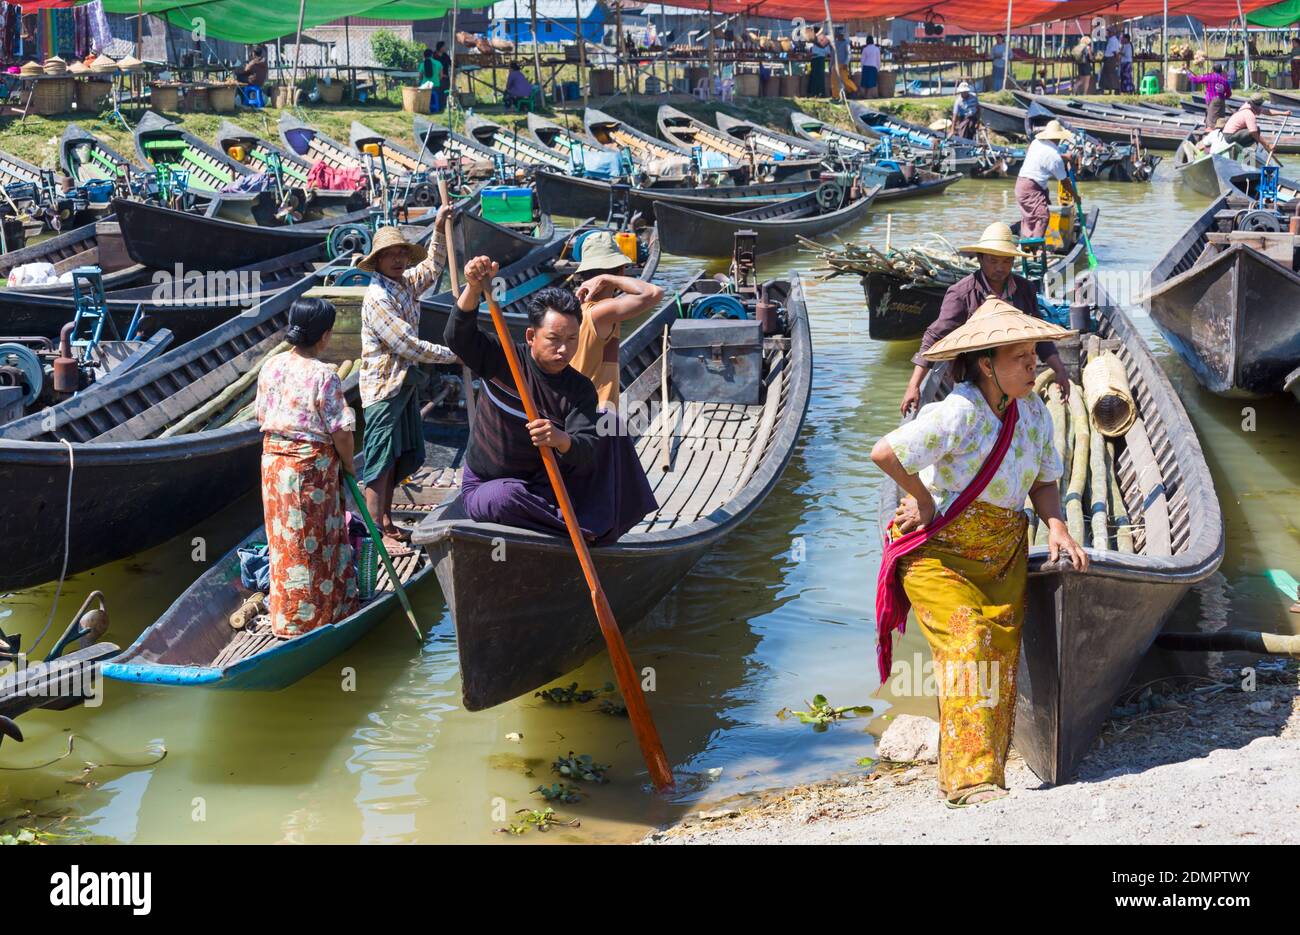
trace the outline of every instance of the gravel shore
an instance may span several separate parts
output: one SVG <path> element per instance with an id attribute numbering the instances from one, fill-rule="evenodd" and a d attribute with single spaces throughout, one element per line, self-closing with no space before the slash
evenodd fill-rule
<path id="1" fill-rule="evenodd" d="M 1074 783 L 1058 787 L 1044 786 L 1013 751 L 1006 773 L 1010 797 L 971 808 L 947 809 L 938 796 L 934 764 L 908 765 L 886 764 L 872 772 L 706 807 L 677 824 L 650 835 L 643 843 L 673 844 L 980 843 L 1276 843 L 1300 843 L 1300 701 L 1296 665 L 1261 667 L 1255 691 L 1242 691 L 1235 672 L 1168 695 L 1150 694 L 1117 710 L 1134 713 L 1108 720 L 1100 742 L 1085 760 Z"/>

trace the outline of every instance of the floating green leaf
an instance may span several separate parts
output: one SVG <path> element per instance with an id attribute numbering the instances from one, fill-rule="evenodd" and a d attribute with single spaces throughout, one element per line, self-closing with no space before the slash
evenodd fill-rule
<path id="1" fill-rule="evenodd" d="M 851 718 L 857 715 L 872 713 L 872 708 L 866 705 L 832 706 L 824 695 L 816 694 L 811 702 L 805 702 L 809 709 L 805 711 L 793 710 L 789 708 L 783 708 L 776 713 L 777 718 L 783 720 L 789 717 L 795 717 L 802 723 L 812 725 L 816 732 L 826 731 L 830 725 L 836 721 Z"/>
<path id="2" fill-rule="evenodd" d="M 559 782 L 548 785 L 542 784 L 532 791 L 540 795 L 547 801 L 557 801 L 567 804 L 580 802 L 584 794 L 575 787 L 567 783 Z"/>
<path id="3" fill-rule="evenodd" d="M 585 703 L 592 700 L 602 693 L 611 693 L 615 690 L 613 684 L 607 682 L 602 689 L 579 689 L 576 681 L 566 687 L 560 686 L 535 692 L 535 696 L 552 703 L 559 704 Z"/>
<path id="4" fill-rule="evenodd" d="M 571 750 L 569 756 L 557 758 L 552 765 L 552 771 L 569 779 L 588 782 L 601 783 L 609 782 L 604 773 L 611 768 L 609 764 L 601 764 L 595 763 L 590 755 L 577 755 Z"/>

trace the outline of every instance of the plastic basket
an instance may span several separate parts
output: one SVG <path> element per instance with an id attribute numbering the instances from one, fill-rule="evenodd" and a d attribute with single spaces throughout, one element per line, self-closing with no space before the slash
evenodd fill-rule
<path id="1" fill-rule="evenodd" d="M 357 585 L 359 597 L 363 600 L 367 600 L 373 597 L 377 582 L 379 565 L 377 548 L 373 539 L 366 537 L 360 540 L 356 555 L 357 569 Z"/>

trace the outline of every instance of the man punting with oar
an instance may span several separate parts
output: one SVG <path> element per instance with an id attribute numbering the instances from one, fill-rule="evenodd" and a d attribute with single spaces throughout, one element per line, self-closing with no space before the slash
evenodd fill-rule
<path id="1" fill-rule="evenodd" d="M 554 450 L 585 538 L 594 542 L 613 542 L 657 506 L 632 445 L 612 444 L 600 435 L 596 391 L 591 381 L 569 365 L 578 349 L 583 311 L 573 293 L 563 288 L 544 288 L 531 298 L 524 344 L 517 347 L 526 380 L 540 418 L 528 420 L 499 339 L 478 329 L 479 306 L 499 266 L 486 257 L 476 257 L 465 264 L 465 285 L 444 332 L 445 343 L 483 381 L 462 476 L 462 502 L 470 519 L 561 534 L 566 526 L 537 449 L 546 447 Z"/>

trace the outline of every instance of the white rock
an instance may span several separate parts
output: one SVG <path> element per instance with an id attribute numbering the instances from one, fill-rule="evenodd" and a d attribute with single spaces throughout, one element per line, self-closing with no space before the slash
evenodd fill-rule
<path id="1" fill-rule="evenodd" d="M 878 758 L 894 761 L 938 762 L 939 724 L 931 718 L 902 714 L 896 717 L 883 733 L 877 747 Z"/>
<path id="2" fill-rule="evenodd" d="M 1257 714 L 1266 714 L 1270 712 L 1273 706 L 1272 700 L 1261 700 L 1247 705 L 1248 710 Z"/>

